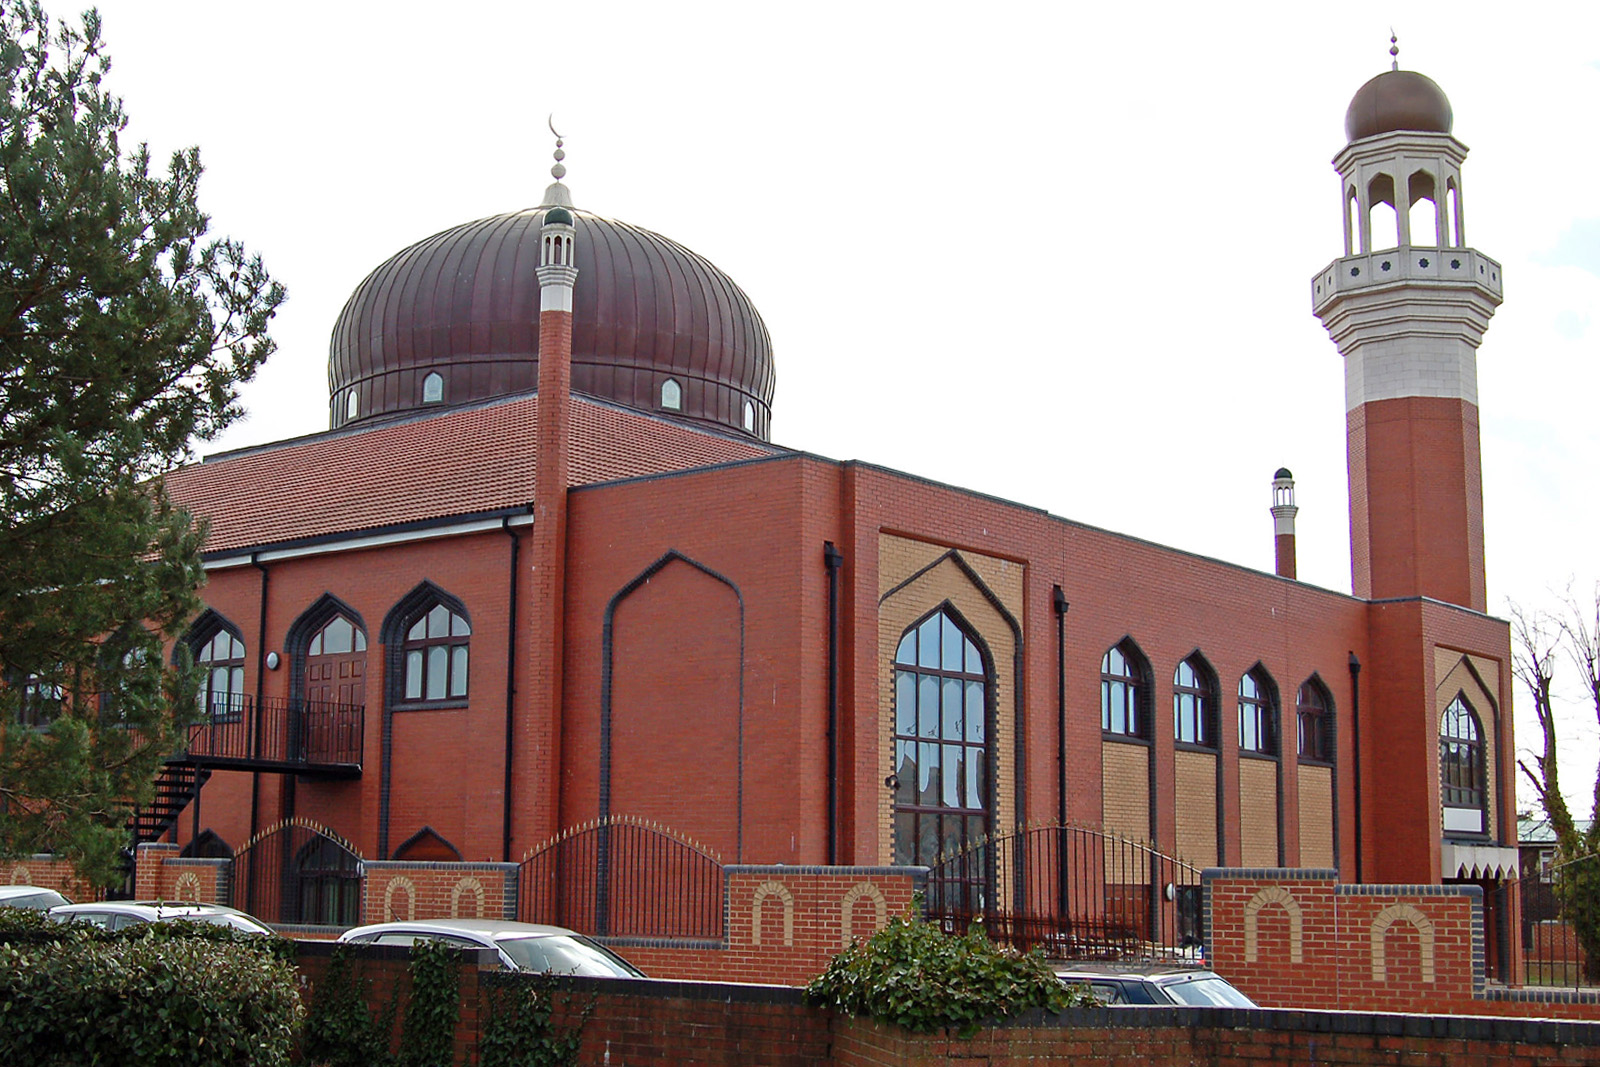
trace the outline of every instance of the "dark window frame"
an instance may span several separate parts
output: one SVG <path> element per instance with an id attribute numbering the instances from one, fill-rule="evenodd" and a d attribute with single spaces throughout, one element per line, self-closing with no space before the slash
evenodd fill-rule
<path id="1" fill-rule="evenodd" d="M 1488 837 L 1490 824 L 1488 808 L 1489 790 L 1482 720 L 1464 693 L 1459 691 L 1440 715 L 1439 746 L 1441 807 L 1475 811 L 1480 814 L 1480 829 L 1476 831 L 1443 830 L 1445 836 Z M 1452 724 L 1464 724 L 1471 729 L 1471 737 L 1451 732 Z"/>
<path id="2" fill-rule="evenodd" d="M 1281 754 L 1281 735 L 1279 729 L 1278 703 L 1273 685 L 1263 669 L 1257 666 L 1241 675 L 1237 693 L 1238 709 L 1238 738 L 1240 755 L 1277 760 Z M 1254 692 L 1246 693 L 1247 683 L 1253 685 Z M 1254 739 L 1247 744 L 1247 723 L 1250 727 L 1248 736 Z"/>
<path id="3" fill-rule="evenodd" d="M 1317 676 L 1313 675 L 1300 686 L 1296 697 L 1297 762 L 1331 766 L 1336 762 L 1334 719 L 1335 710 L 1331 694 Z"/>
<path id="4" fill-rule="evenodd" d="M 1197 650 L 1183 659 L 1174 669 L 1173 686 L 1173 736 L 1176 745 L 1187 750 L 1217 751 L 1220 745 L 1220 731 L 1218 727 L 1218 708 L 1220 703 L 1215 674 Z M 1185 738 L 1185 725 L 1192 722 L 1194 729 L 1194 738 Z M 1194 684 L 1187 684 L 1180 679 L 1186 667 Z M 1193 711 L 1185 711 L 1186 697 L 1192 707 Z"/>
<path id="5" fill-rule="evenodd" d="M 891 664 L 894 671 L 892 809 L 895 862 L 931 866 L 960 852 L 987 835 L 991 829 L 995 789 L 993 764 L 994 670 L 989 650 L 948 602 L 917 620 L 903 632 Z M 949 748 L 959 751 L 962 770 L 955 784 L 957 799 L 968 803 L 946 804 L 944 775 Z M 927 754 L 936 756 L 941 781 L 931 797 L 918 797 L 918 783 Z M 945 666 L 945 638 L 952 631 L 962 639 L 958 665 Z M 922 640 L 929 625 L 934 625 L 938 635 L 937 662 L 927 663 Z M 953 736 L 947 736 L 951 724 L 947 682 L 955 684 L 959 708 Z M 977 686 L 982 724 L 976 738 L 970 721 L 973 686 Z M 932 682 L 934 707 L 923 707 L 924 682 Z M 909 687 L 913 705 L 909 721 L 900 702 Z M 909 746 L 910 782 L 901 774 L 907 766 L 904 746 Z M 981 895 L 981 882 L 962 888 Z M 922 721 L 926 715 L 934 732 L 924 732 Z M 932 837 L 928 836 L 924 821 L 932 819 Z M 978 796 L 976 805 L 969 803 L 974 790 Z M 911 733 L 901 729 L 908 722 Z"/>
<path id="6" fill-rule="evenodd" d="M 1103 740 L 1150 744 L 1152 735 L 1153 681 L 1148 660 L 1131 637 L 1126 637 L 1106 650 L 1100 665 L 1100 700 Z M 1114 656 L 1119 657 L 1127 673 L 1115 673 Z M 1120 709 L 1122 727 L 1116 726 Z M 1120 701 L 1117 693 L 1121 686 Z"/>

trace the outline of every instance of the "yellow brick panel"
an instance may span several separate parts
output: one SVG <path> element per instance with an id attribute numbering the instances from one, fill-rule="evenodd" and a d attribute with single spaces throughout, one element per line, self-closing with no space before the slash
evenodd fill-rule
<path id="1" fill-rule="evenodd" d="M 1108 741 L 1102 743 L 1103 803 L 1103 821 L 1107 831 L 1146 842 L 1151 838 L 1149 822 L 1149 749 L 1142 745 Z"/>
<path id="2" fill-rule="evenodd" d="M 1275 867 L 1278 863 L 1276 762 L 1256 759 L 1240 759 L 1239 764 L 1241 865 L 1247 867 Z"/>
<path id="3" fill-rule="evenodd" d="M 1178 751 L 1175 755 L 1175 825 L 1178 856 L 1186 861 L 1201 867 L 1216 865 L 1220 862 L 1217 843 L 1216 757 L 1205 753 Z"/>
<path id="4" fill-rule="evenodd" d="M 1312 868 L 1334 868 L 1332 770 L 1326 767 L 1302 766 L 1298 770 L 1299 785 L 1298 790 L 1300 859 L 1298 866 Z"/>

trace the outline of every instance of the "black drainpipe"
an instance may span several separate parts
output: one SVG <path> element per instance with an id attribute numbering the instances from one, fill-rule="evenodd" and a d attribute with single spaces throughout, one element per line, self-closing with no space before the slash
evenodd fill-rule
<path id="1" fill-rule="evenodd" d="M 252 756 L 259 755 L 262 745 L 262 727 L 267 648 L 267 621 L 270 574 L 268 567 L 260 562 L 258 554 L 252 553 L 251 563 L 261 574 L 257 644 L 258 648 L 257 683 L 255 693 L 255 723 Z M 254 839 L 259 830 L 260 771 L 252 771 L 250 839 Z"/>
<path id="2" fill-rule="evenodd" d="M 1359 679 L 1361 664 L 1355 653 L 1350 652 L 1348 662 L 1348 668 L 1351 679 L 1352 693 L 1352 732 L 1354 783 L 1353 814 L 1355 843 L 1355 880 L 1358 884 L 1363 882 L 1362 812 L 1362 798 L 1361 777 L 1362 759 L 1360 743 L 1360 716 Z"/>
<path id="3" fill-rule="evenodd" d="M 1068 815 L 1066 761 L 1066 733 L 1067 727 L 1065 685 L 1065 618 L 1070 606 L 1061 587 L 1057 584 L 1053 589 L 1052 600 L 1058 623 L 1058 700 L 1058 743 L 1057 747 L 1059 792 L 1058 809 L 1058 822 L 1061 827 L 1066 827 Z"/>
<path id="4" fill-rule="evenodd" d="M 838 742 L 837 738 L 839 697 L 839 577 L 844 558 L 832 541 L 824 541 L 824 557 L 828 575 L 828 631 L 827 764 L 828 796 L 827 825 L 827 862 L 830 867 L 837 864 L 838 840 Z"/>
<path id="5" fill-rule="evenodd" d="M 515 643 L 518 609 L 518 568 L 520 552 L 520 535 L 510 527 L 510 516 L 503 519 L 503 530 L 510 538 L 508 593 L 507 654 L 505 695 L 504 761 L 502 850 L 503 862 L 512 862 L 512 801 L 515 681 Z"/>

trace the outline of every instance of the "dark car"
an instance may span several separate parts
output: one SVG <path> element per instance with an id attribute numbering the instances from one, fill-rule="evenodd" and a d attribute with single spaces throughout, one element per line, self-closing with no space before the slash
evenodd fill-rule
<path id="1" fill-rule="evenodd" d="M 1119 1006 L 1187 1006 L 1255 1008 L 1254 1003 L 1215 972 L 1201 968 L 1177 966 L 1134 967 L 1096 964 L 1077 964 L 1057 967 L 1056 974 L 1065 984 L 1086 984 L 1105 1004 Z"/>

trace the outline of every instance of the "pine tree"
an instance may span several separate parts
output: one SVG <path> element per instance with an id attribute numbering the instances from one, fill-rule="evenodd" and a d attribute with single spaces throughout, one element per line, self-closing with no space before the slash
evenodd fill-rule
<path id="1" fill-rule="evenodd" d="M 148 801 L 156 772 L 196 713 L 192 667 L 162 650 L 196 608 L 202 528 L 169 504 L 158 478 L 239 415 L 236 392 L 274 348 L 266 328 L 285 291 L 237 241 L 207 239 L 208 221 L 196 201 L 201 168 L 198 149 L 176 152 L 164 174 L 154 171 L 145 145 L 123 151 L 124 107 L 103 85 L 109 66 L 96 13 L 55 26 L 36 0 L 0 7 L 0 437 L 0 857 L 50 851 L 73 861 L 84 875 L 106 884 L 117 878 L 130 807 Z"/>

